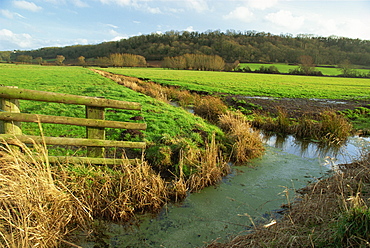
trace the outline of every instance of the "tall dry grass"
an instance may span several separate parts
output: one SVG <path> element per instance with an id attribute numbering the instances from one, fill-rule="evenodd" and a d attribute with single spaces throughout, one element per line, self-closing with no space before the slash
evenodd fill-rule
<path id="1" fill-rule="evenodd" d="M 54 181 L 50 166 L 47 162 L 43 162 L 47 153 L 42 147 L 38 147 L 39 153 L 35 155 L 24 144 L 22 147 L 23 153 L 3 142 L 0 155 L 0 246 L 12 248 L 19 247 L 57 247 L 62 243 L 72 245 L 63 238 L 75 228 L 86 227 L 88 222 L 91 218 L 88 208 L 79 201 L 60 184 L 57 185 Z"/>
<path id="2" fill-rule="evenodd" d="M 326 139 L 332 142 L 336 143 L 340 143 L 345 140 L 351 135 L 352 129 L 352 125 L 348 122 L 344 116 L 333 111 L 325 111 L 325 112 L 321 114 L 321 131 L 325 138 Z"/>
<path id="3" fill-rule="evenodd" d="M 81 164 L 71 167 L 59 166 L 58 180 L 63 182 L 78 199 L 91 209 L 92 215 L 95 218 L 117 221 L 126 220 L 132 217 L 135 213 L 148 212 L 155 212 L 159 210 L 167 200 L 168 196 L 167 186 L 164 180 L 144 161 L 139 160 L 133 165 L 128 159 L 123 158 L 120 164 L 112 168 L 104 166 L 94 166 Z"/>
<path id="4" fill-rule="evenodd" d="M 221 128 L 227 132 L 227 136 L 230 140 L 229 142 L 232 146 L 232 156 L 233 160 L 237 163 L 245 163 L 251 159 L 256 158 L 262 156 L 265 150 L 259 132 L 255 130 L 252 130 L 251 124 L 248 122 L 242 114 L 229 112 L 219 116 L 219 124 Z"/>
<path id="5" fill-rule="evenodd" d="M 305 138 L 309 138 L 329 142 L 335 144 L 340 144 L 346 140 L 352 133 L 353 127 L 344 116 L 333 111 L 328 110 L 320 114 L 317 121 L 313 120 L 305 115 L 298 119 L 298 124 L 294 127 L 295 133 L 297 137 Z"/>
<path id="6" fill-rule="evenodd" d="M 200 116 L 205 119 L 212 123 L 217 124 L 220 115 L 224 114 L 226 113 L 228 108 L 223 102 L 221 99 L 211 96 L 205 96 L 200 98 L 195 102 L 194 107 L 194 113 L 199 116 Z"/>
<path id="7" fill-rule="evenodd" d="M 0 247 L 58 247 L 63 243 L 71 247 L 75 246 L 68 239 L 73 230 L 90 230 L 90 225 L 94 219 L 116 220 L 127 220 L 136 213 L 151 212 L 156 212 L 162 208 L 170 193 L 176 194 L 180 200 L 187 194 L 183 177 L 172 182 L 175 187 L 170 188 L 170 183 L 166 182 L 144 161 L 138 160 L 133 164 L 126 158 L 122 158 L 122 163 L 112 168 L 86 164 L 69 164 L 49 165 L 47 157 L 47 151 L 45 147 L 34 144 L 35 149 L 30 150 L 27 146 L 19 142 L 20 149 L 8 145 L 4 142 L 0 155 Z"/>
<path id="8" fill-rule="evenodd" d="M 175 178 L 170 184 L 169 190 L 169 194 L 170 198 L 174 200 L 176 202 L 183 200 L 187 195 L 188 189 L 189 191 L 188 186 L 186 182 L 186 180 L 183 169 L 184 165 L 184 158 L 183 153 L 184 152 L 180 151 L 180 159 L 178 167 L 179 169 L 179 176 L 175 176 Z"/>
<path id="9" fill-rule="evenodd" d="M 204 188 L 208 186 L 213 185 L 221 181 L 222 177 L 230 173 L 230 168 L 227 162 L 223 160 L 223 156 L 220 152 L 220 150 L 215 140 L 215 135 L 213 135 L 210 141 L 206 146 L 205 151 L 200 154 L 200 161 L 195 165 L 196 172 L 191 175 L 187 181 L 187 184 L 190 191 L 194 192 Z"/>

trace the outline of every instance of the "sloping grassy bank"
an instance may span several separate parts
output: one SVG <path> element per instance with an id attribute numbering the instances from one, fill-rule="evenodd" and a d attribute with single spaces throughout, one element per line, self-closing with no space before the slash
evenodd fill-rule
<path id="1" fill-rule="evenodd" d="M 177 108 L 122 86 L 87 69 L 78 67 L 48 67 L 24 65 L 2 65 L 1 69 L 4 76 L 2 82 L 5 85 L 28 89 L 88 96 L 103 96 L 109 99 L 138 102 L 142 104 L 142 112 L 135 111 L 115 110 L 106 109 L 106 120 L 146 122 L 148 127 L 147 130 L 137 133 L 131 133 L 124 130 L 114 129 L 107 129 L 107 139 L 116 140 L 142 140 L 147 142 L 149 148 L 158 143 L 165 142 L 164 139 L 182 139 L 187 141 L 197 147 L 205 146 L 205 141 L 210 138 L 214 132 L 216 135 L 216 140 L 222 140 L 224 135 L 222 131 L 215 126 L 207 124 L 203 119 L 192 115 L 182 109 Z M 30 101 L 21 101 L 21 112 L 28 113 L 67 116 L 85 118 L 85 113 L 84 106 Z M 75 126 L 48 124 L 43 124 L 43 135 L 48 136 L 85 137 L 85 128 Z M 22 130 L 25 134 L 34 135 L 38 135 L 40 132 L 37 124 L 33 123 L 22 123 Z M 55 149 L 49 151 L 52 155 L 57 155 L 66 151 Z M 70 150 L 69 153 L 74 154 L 77 150 Z M 193 132 L 193 130 L 199 130 L 199 132 Z M 203 133 L 202 137 L 199 133 Z"/>

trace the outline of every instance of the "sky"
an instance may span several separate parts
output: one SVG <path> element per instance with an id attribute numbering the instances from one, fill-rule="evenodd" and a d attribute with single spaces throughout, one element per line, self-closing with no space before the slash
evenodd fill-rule
<path id="1" fill-rule="evenodd" d="M 95 44 L 103 42 L 120 40 L 139 35 L 155 33 L 164 33 L 171 30 L 180 31 L 194 31 L 201 32 L 219 30 L 223 32 L 233 30 L 242 32 L 252 30 L 260 32 L 267 32 L 278 35 L 283 34 L 290 34 L 294 36 L 301 34 L 307 34 L 326 37 L 334 35 L 339 37 L 356 38 L 370 41 L 370 0 L 236 0 L 0 0 L 0 51 L 25 50 L 31 50 L 46 47 Z"/>

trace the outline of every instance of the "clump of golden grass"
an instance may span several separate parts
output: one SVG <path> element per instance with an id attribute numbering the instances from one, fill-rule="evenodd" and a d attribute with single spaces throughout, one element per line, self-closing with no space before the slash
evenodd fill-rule
<path id="1" fill-rule="evenodd" d="M 195 102 L 194 107 L 194 112 L 197 116 L 198 115 L 212 123 L 217 123 L 218 121 L 219 116 L 227 112 L 228 107 L 225 105 L 221 99 L 211 96 L 203 96 L 205 97 L 200 98 Z"/>
<path id="2" fill-rule="evenodd" d="M 225 114 L 220 115 L 219 122 L 220 127 L 227 132 L 228 136 L 233 147 L 233 152 L 232 154 L 235 162 L 240 163 L 244 163 L 250 160 L 250 159 L 262 156 L 265 150 L 258 131 L 253 131 L 250 123 L 246 120 L 242 114 L 229 112 Z"/>
<path id="3" fill-rule="evenodd" d="M 222 177 L 228 173 L 229 167 L 223 159 L 220 149 L 215 140 L 215 135 L 212 135 L 211 141 L 205 144 L 207 148 L 203 149 L 185 138 L 175 138 L 164 135 L 161 140 L 161 143 L 165 146 L 157 148 L 163 153 L 156 152 L 157 156 L 155 161 L 156 167 L 163 171 L 166 167 L 168 169 L 171 164 L 174 165 L 174 171 L 172 172 L 175 177 L 169 185 L 169 195 L 171 199 L 180 200 L 186 196 L 188 190 L 192 191 L 196 191 L 220 181 Z"/>
<path id="4" fill-rule="evenodd" d="M 183 170 L 184 163 L 183 161 L 184 155 L 183 157 L 182 152 L 180 152 L 179 170 L 179 176 L 174 179 L 176 180 L 172 180 L 172 181 L 169 188 L 169 196 L 176 202 L 182 200 L 187 196 L 188 188 L 186 182 L 186 181 Z"/>
<path id="5" fill-rule="evenodd" d="M 280 108 L 276 118 L 273 118 L 269 116 L 255 115 L 254 120 L 252 123 L 254 127 L 256 127 L 268 132 L 276 132 L 282 134 L 292 134 L 299 138 L 307 138 L 330 143 L 339 144 L 346 140 L 348 136 L 350 136 L 352 132 L 352 125 L 348 122 L 344 116 L 332 110 L 325 111 L 315 118 L 306 114 L 298 118 L 296 122 L 292 121 L 285 110 Z"/>
<path id="6" fill-rule="evenodd" d="M 302 117 L 298 119 L 298 123 L 295 128 L 296 133 L 297 137 L 316 139 L 316 140 L 325 141 L 336 144 L 339 144 L 346 140 L 348 136 L 350 136 L 352 132 L 352 125 L 346 120 L 344 116 L 333 111 L 326 111 L 321 113 L 317 121 L 311 119 L 306 116 L 302 116 Z"/>
<path id="7" fill-rule="evenodd" d="M 220 155 L 220 150 L 215 140 L 215 135 L 213 135 L 210 142 L 206 144 L 206 148 L 204 152 L 200 156 L 200 160 L 195 166 L 196 172 L 191 175 L 187 181 L 188 188 L 192 191 L 197 191 L 203 188 L 217 183 L 221 181 L 222 177 L 226 175 L 230 172 L 230 168 L 228 164 L 223 159 L 222 153 Z"/>
<path id="8" fill-rule="evenodd" d="M 339 143 L 347 139 L 348 136 L 350 136 L 353 127 L 352 126 L 345 118 L 344 116 L 333 111 L 325 111 L 325 112 L 321 114 L 321 131 L 324 136 L 326 140 L 328 140 L 332 142 Z"/>
<path id="9" fill-rule="evenodd" d="M 93 218 L 109 220 L 126 220 L 136 213 L 149 212 L 156 212 L 161 209 L 168 198 L 169 192 L 175 194 L 178 200 L 187 195 L 183 176 L 173 182 L 174 187 L 170 188 L 168 183 L 163 180 L 145 161 L 137 160 L 134 164 L 126 158 L 122 159 L 122 163 L 112 168 L 105 166 L 96 166 L 80 164 L 62 164 L 51 166 L 48 162 L 47 149 L 34 143 L 35 150 L 31 150 L 23 144 L 18 142 L 22 152 L 18 149 L 5 143 L 0 154 L 0 247 L 57 247 L 62 242 L 74 247 L 74 245 L 65 240 L 67 235 L 76 229 L 88 228 Z"/>
<path id="10" fill-rule="evenodd" d="M 89 210 L 60 184 L 56 185 L 49 165 L 45 160 L 46 153 L 43 147 L 38 147 L 39 153 L 35 155 L 24 145 L 22 145 L 23 153 L 3 142 L 1 154 L 0 167 L 0 247 L 57 247 L 62 242 L 73 245 L 64 240 L 65 236 L 72 231 L 72 223 L 75 228 L 84 226 L 90 218 Z"/>
<path id="11" fill-rule="evenodd" d="M 244 236 L 239 236 L 227 243 L 222 244 L 214 242 L 208 246 L 209 248 L 234 247 L 339 247 L 369 247 L 370 241 L 369 226 L 370 228 L 370 212 L 368 207 L 370 198 L 370 153 L 360 161 L 345 165 L 340 166 L 341 171 L 328 178 L 313 183 L 300 191 L 301 196 L 289 206 L 289 212 L 284 216 L 282 220 L 267 228 L 262 226 L 256 228 L 255 232 Z"/>
<path id="12" fill-rule="evenodd" d="M 286 110 L 281 108 L 278 108 L 278 115 L 276 119 L 276 129 L 281 133 L 290 133 L 291 122 L 288 116 L 288 114 Z"/>
<path id="13" fill-rule="evenodd" d="M 268 132 L 276 132 L 282 134 L 288 134 L 292 133 L 292 122 L 290 119 L 286 110 L 282 108 L 278 108 L 277 111 L 277 117 L 275 118 L 270 117 L 272 116 L 255 115 L 254 114 L 254 119 L 252 123 L 254 127 L 256 127 Z"/>
<path id="14" fill-rule="evenodd" d="M 134 165 L 127 159 L 123 159 L 121 164 L 111 168 L 103 166 L 75 165 L 71 168 L 59 168 L 64 171 L 63 176 L 59 178 L 83 203 L 91 209 L 93 217 L 109 220 L 126 220 L 132 217 L 134 213 L 145 212 L 155 212 L 159 210 L 167 200 L 167 190 L 165 181 L 157 174 L 152 169 L 145 161 L 137 161 Z"/>
<path id="15" fill-rule="evenodd" d="M 304 138 L 311 137 L 313 138 L 317 136 L 318 128 L 319 126 L 317 121 L 310 118 L 306 115 L 302 115 L 302 116 L 298 118 L 298 123 L 295 128 L 295 134 L 297 137 Z"/>

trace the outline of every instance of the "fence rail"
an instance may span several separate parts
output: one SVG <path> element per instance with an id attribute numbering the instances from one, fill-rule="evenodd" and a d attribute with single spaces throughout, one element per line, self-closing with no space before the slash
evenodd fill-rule
<path id="1" fill-rule="evenodd" d="M 105 147 L 137 148 L 144 149 L 146 145 L 145 142 L 115 141 L 105 140 L 105 128 L 115 128 L 124 129 L 145 130 L 147 126 L 146 123 L 138 123 L 114 121 L 105 120 L 105 108 L 110 108 L 130 110 L 141 110 L 141 105 L 138 103 L 114 100 L 102 98 L 81 96 L 66 94 L 23 89 L 19 89 L 15 87 L 10 87 L 0 86 L 0 107 L 2 111 L 0 114 L 0 119 L 3 123 L 0 126 L 0 138 L 5 140 L 10 144 L 17 144 L 21 142 L 28 144 L 45 142 L 48 145 L 85 146 L 88 147 L 87 154 L 88 157 L 77 157 L 73 158 L 60 156 L 56 157 L 49 157 L 49 162 L 72 161 L 86 162 L 94 164 L 116 164 L 119 159 L 113 159 L 105 158 Z M 82 118 L 57 116 L 21 113 L 19 107 L 19 99 L 24 100 L 28 100 L 69 104 L 82 105 L 86 105 L 86 118 Z M 87 138 L 44 137 L 25 135 L 22 134 L 20 122 L 26 122 L 47 123 L 71 125 L 86 126 Z"/>
<path id="2" fill-rule="evenodd" d="M 39 91 L 33 90 L 13 88 L 11 87 L 1 87 L 0 94 L 0 98 L 9 99 L 33 100 L 35 101 L 52 102 L 70 104 L 81 105 L 104 108 L 111 108 L 131 110 L 141 110 L 141 104 L 135 102 L 131 102 L 121 101 L 109 99 L 94 97 L 90 97 L 74 95 L 59 93 Z"/>

